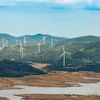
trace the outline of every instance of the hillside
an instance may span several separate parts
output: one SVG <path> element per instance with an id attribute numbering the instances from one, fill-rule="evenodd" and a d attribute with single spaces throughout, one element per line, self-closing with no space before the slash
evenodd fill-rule
<path id="1" fill-rule="evenodd" d="M 99 58 L 100 58 L 99 54 L 100 56 L 99 51 L 100 51 L 99 46 L 100 41 L 96 42 L 86 43 L 69 43 L 67 42 L 63 44 L 58 44 L 52 47 L 48 44 L 49 45 L 42 45 L 40 46 L 41 50 L 39 53 L 38 50 L 39 49 L 37 45 L 33 45 L 23 46 L 24 48 L 24 57 L 22 60 L 20 52 L 20 48 L 19 44 L 18 46 L 13 46 L 7 47 L 1 50 L 0 53 L 1 56 L 0 57 L 2 59 L 14 60 L 21 61 L 30 61 L 44 63 L 52 63 L 58 60 L 59 60 L 59 58 L 63 52 L 62 47 L 63 45 L 64 47 L 66 52 L 70 52 L 72 54 L 72 58 L 75 59 L 72 61 L 77 60 L 82 61 L 84 59 L 88 59 L 92 61 L 100 61 Z M 67 58 L 67 55 L 66 56 Z"/>
<path id="2" fill-rule="evenodd" d="M 58 65 L 61 67 L 63 66 L 63 57 L 60 57 L 63 53 L 62 45 L 64 47 L 65 51 L 71 53 L 71 57 L 70 59 L 66 53 L 65 59 L 66 67 L 73 67 L 84 66 L 86 63 L 91 62 L 96 62 L 96 63 L 100 62 L 100 45 L 99 37 L 91 36 L 86 36 L 84 37 L 74 38 L 75 41 L 71 42 L 68 42 L 72 40 L 73 39 L 69 39 L 62 42 L 58 42 L 54 45 L 51 47 L 52 46 L 48 43 L 46 44 L 42 44 L 43 41 L 41 41 L 40 52 L 39 51 L 39 46 L 35 45 L 36 44 L 30 45 L 27 44 L 25 47 L 23 43 L 23 47 L 24 49 L 23 52 L 23 59 L 21 56 L 20 50 L 20 46 L 19 44 L 14 46 L 4 47 L 6 48 L 1 49 L 0 54 L 0 59 L 4 59 L 16 61 L 21 62 L 31 62 L 42 63 L 46 63 L 50 64 L 59 68 Z M 34 38 L 34 40 L 41 40 L 43 36 L 42 34 L 37 34 L 33 36 Z M 49 35 L 45 35 L 48 37 L 48 41 L 49 41 L 51 37 Z M 30 37 L 30 35 L 28 35 L 24 37 Z M 23 39 L 23 37 L 18 38 L 21 39 Z M 32 40 L 32 35 L 31 38 Z M 79 42 L 74 42 L 77 41 Z M 82 39 L 82 43 L 81 41 Z M 62 39 L 63 41 L 63 38 Z"/>
<path id="3" fill-rule="evenodd" d="M 82 48 L 74 54 L 74 57 L 80 59 L 85 58 L 89 60 L 90 61 L 100 62 L 100 41 L 96 41 L 98 42 L 93 42 L 88 44 Z"/>
<path id="4" fill-rule="evenodd" d="M 98 41 L 100 40 L 100 37 L 96 36 L 89 35 L 87 36 L 83 36 L 74 38 L 67 40 L 66 41 L 66 42 L 79 43 L 88 43 Z"/>
<path id="5" fill-rule="evenodd" d="M 77 51 L 72 53 L 72 57 L 71 59 L 66 57 L 65 61 L 66 63 L 65 67 L 63 67 L 63 58 L 61 58 L 55 61 L 53 64 L 46 67 L 44 69 L 49 71 L 52 70 L 69 71 L 73 72 L 73 71 L 77 72 L 78 71 L 89 71 L 100 72 L 100 41 L 96 41 L 98 42 L 85 43 L 87 44 L 83 45 L 83 48 L 81 45 L 79 51 L 77 48 Z M 65 48 L 67 47 L 65 44 Z"/>
<path id="6" fill-rule="evenodd" d="M 24 63 L 21 63 L 7 60 L 3 60 L 3 62 L 1 59 L 0 64 L 0 77 L 22 77 L 26 75 L 31 75 L 38 74 L 36 75 L 40 74 L 44 74 L 44 72 L 40 70 L 28 65 L 29 64 Z"/>

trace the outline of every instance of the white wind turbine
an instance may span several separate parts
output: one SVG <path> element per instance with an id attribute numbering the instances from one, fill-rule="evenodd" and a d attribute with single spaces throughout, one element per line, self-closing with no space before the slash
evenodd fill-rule
<path id="1" fill-rule="evenodd" d="M 20 39 L 20 45 L 19 43 L 20 47 L 20 52 L 21 54 L 22 43 Z"/>
<path id="2" fill-rule="evenodd" d="M 22 46 L 21 51 L 21 57 L 23 60 L 24 56 L 24 48 Z"/>
<path id="3" fill-rule="evenodd" d="M 22 60 L 24 57 L 24 49 L 20 40 L 20 52 Z"/>
<path id="4" fill-rule="evenodd" d="M 63 58 L 63 67 L 67 66 L 66 65 L 66 53 L 71 59 L 71 53 L 67 52 L 65 52 L 65 50 L 63 46 L 62 45 L 63 52 L 60 57 L 59 60 L 62 56 Z"/>
<path id="5" fill-rule="evenodd" d="M 53 39 L 51 39 L 51 47 L 53 47 Z"/>
<path id="6" fill-rule="evenodd" d="M 36 44 L 38 47 L 38 53 L 40 53 L 41 49 L 41 43 L 39 41 L 38 44 Z"/>
<path id="7" fill-rule="evenodd" d="M 4 49 L 5 45 L 5 41 L 3 37 L 2 39 L 2 46 Z"/>

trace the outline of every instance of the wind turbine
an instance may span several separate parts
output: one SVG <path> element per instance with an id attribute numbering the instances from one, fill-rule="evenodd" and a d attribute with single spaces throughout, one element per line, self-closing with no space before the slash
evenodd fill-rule
<path id="1" fill-rule="evenodd" d="M 38 44 L 36 44 L 38 47 L 38 53 L 40 53 L 41 49 L 41 43 L 39 41 Z"/>
<path id="2" fill-rule="evenodd" d="M 22 60 L 24 56 L 24 49 L 20 40 L 20 52 Z"/>
<path id="3" fill-rule="evenodd" d="M 20 45 L 19 43 L 20 47 L 20 52 L 21 54 L 22 43 L 20 39 Z"/>
<path id="4" fill-rule="evenodd" d="M 53 39 L 51 39 L 51 47 L 53 47 Z"/>
<path id="5" fill-rule="evenodd" d="M 67 52 L 65 52 L 64 46 L 62 46 L 63 52 L 60 57 L 59 60 L 62 56 L 63 58 L 63 67 L 67 66 L 66 65 L 66 53 L 68 56 L 69 54 L 71 58 L 71 53 Z"/>
<path id="6" fill-rule="evenodd" d="M 4 49 L 5 45 L 5 41 L 3 37 L 2 39 L 2 46 Z"/>
<path id="7" fill-rule="evenodd" d="M 23 60 L 24 54 L 24 48 L 22 46 L 21 51 L 21 56 Z"/>

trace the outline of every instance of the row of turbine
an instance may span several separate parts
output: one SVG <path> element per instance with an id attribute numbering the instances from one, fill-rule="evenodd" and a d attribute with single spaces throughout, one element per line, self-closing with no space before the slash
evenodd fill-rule
<path id="1" fill-rule="evenodd" d="M 8 47 L 9 42 L 8 44 L 9 41 L 6 39 L 2 38 L 0 44 L 1 42 L 1 45 L 4 49 L 4 47 Z M 27 39 L 28 37 L 23 36 L 23 42 L 24 46 L 26 46 L 28 42 L 32 42 L 31 41 L 27 41 Z M 46 43 L 46 37 L 48 36 L 43 36 L 42 40 L 40 40 L 44 42 L 43 43 L 44 46 Z M 20 44 L 20 40 L 17 40 L 16 38 L 16 46 Z M 52 48 L 54 43 L 52 42 L 54 42 L 52 38 L 51 39 L 51 46 Z M 38 46 L 41 45 L 42 45 L 42 43 L 38 42 L 37 46 L 38 44 Z"/>
<path id="2" fill-rule="evenodd" d="M 2 38 L 1 42 L 0 42 L 3 48 L 6 47 L 8 47 L 8 40 L 3 38 Z"/>
<path id="3" fill-rule="evenodd" d="M 22 60 L 24 56 L 24 50 L 21 40 L 20 41 L 16 40 L 16 44 L 17 46 L 19 42 L 20 48 L 20 52 Z M 41 45 L 42 45 L 39 41 L 37 44 L 34 44 L 38 46 L 38 53 L 42 52 L 41 51 Z M 24 38 L 23 42 L 24 40 L 23 44 L 24 42 L 24 46 L 26 46 L 26 43 L 29 41 L 25 40 L 28 38 L 23 36 Z M 45 45 L 46 43 L 46 37 L 44 35 L 42 41 L 43 39 L 43 45 Z M 53 47 L 53 39 L 51 39 L 51 47 Z"/>
<path id="4" fill-rule="evenodd" d="M 29 42 L 28 40 L 27 42 L 27 39 L 28 37 L 23 36 L 23 42 L 25 47 L 28 41 Z M 43 45 L 47 44 L 46 43 L 46 37 L 48 36 L 43 36 L 42 40 L 43 42 Z M 51 37 L 51 47 L 53 47 L 54 43 L 53 39 Z M 16 39 L 16 44 L 17 46 L 19 42 L 20 44 L 19 40 Z M 39 46 L 42 45 L 42 43 L 38 42 L 38 44 L 35 44 Z"/>
<path id="5" fill-rule="evenodd" d="M 59 58 L 59 60 L 62 56 L 63 58 L 63 67 L 65 67 L 66 63 L 66 53 L 69 57 L 70 59 L 71 57 L 71 53 L 67 52 L 65 52 L 65 50 L 63 46 L 62 45 L 63 52 Z M 20 41 L 16 40 L 16 45 L 18 45 L 18 41 L 20 46 L 20 52 L 22 60 L 24 57 L 24 50 L 21 40 Z M 3 48 L 7 46 L 8 46 L 8 40 L 2 38 L 2 42 L 1 40 L 2 46 Z M 39 41 L 37 44 L 34 44 L 38 46 L 38 53 L 42 52 L 41 51 L 41 45 L 42 45 Z M 24 38 L 23 42 L 25 47 L 28 41 L 26 39 L 28 38 L 23 36 Z M 46 37 L 44 35 L 42 41 L 43 39 L 43 45 L 45 45 L 46 43 Z M 51 47 L 53 47 L 53 39 L 51 39 Z"/>

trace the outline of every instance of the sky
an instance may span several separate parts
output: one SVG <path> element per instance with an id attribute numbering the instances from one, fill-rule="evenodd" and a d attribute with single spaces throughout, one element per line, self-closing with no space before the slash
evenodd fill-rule
<path id="1" fill-rule="evenodd" d="M 100 36 L 100 0 L 0 0 L 0 33 L 7 33 L 14 36 L 29 35 L 33 35 L 37 33 L 41 33 L 48 34 L 55 36 L 70 37 L 70 38 L 75 37 L 83 36 L 87 35 L 91 35 Z"/>

